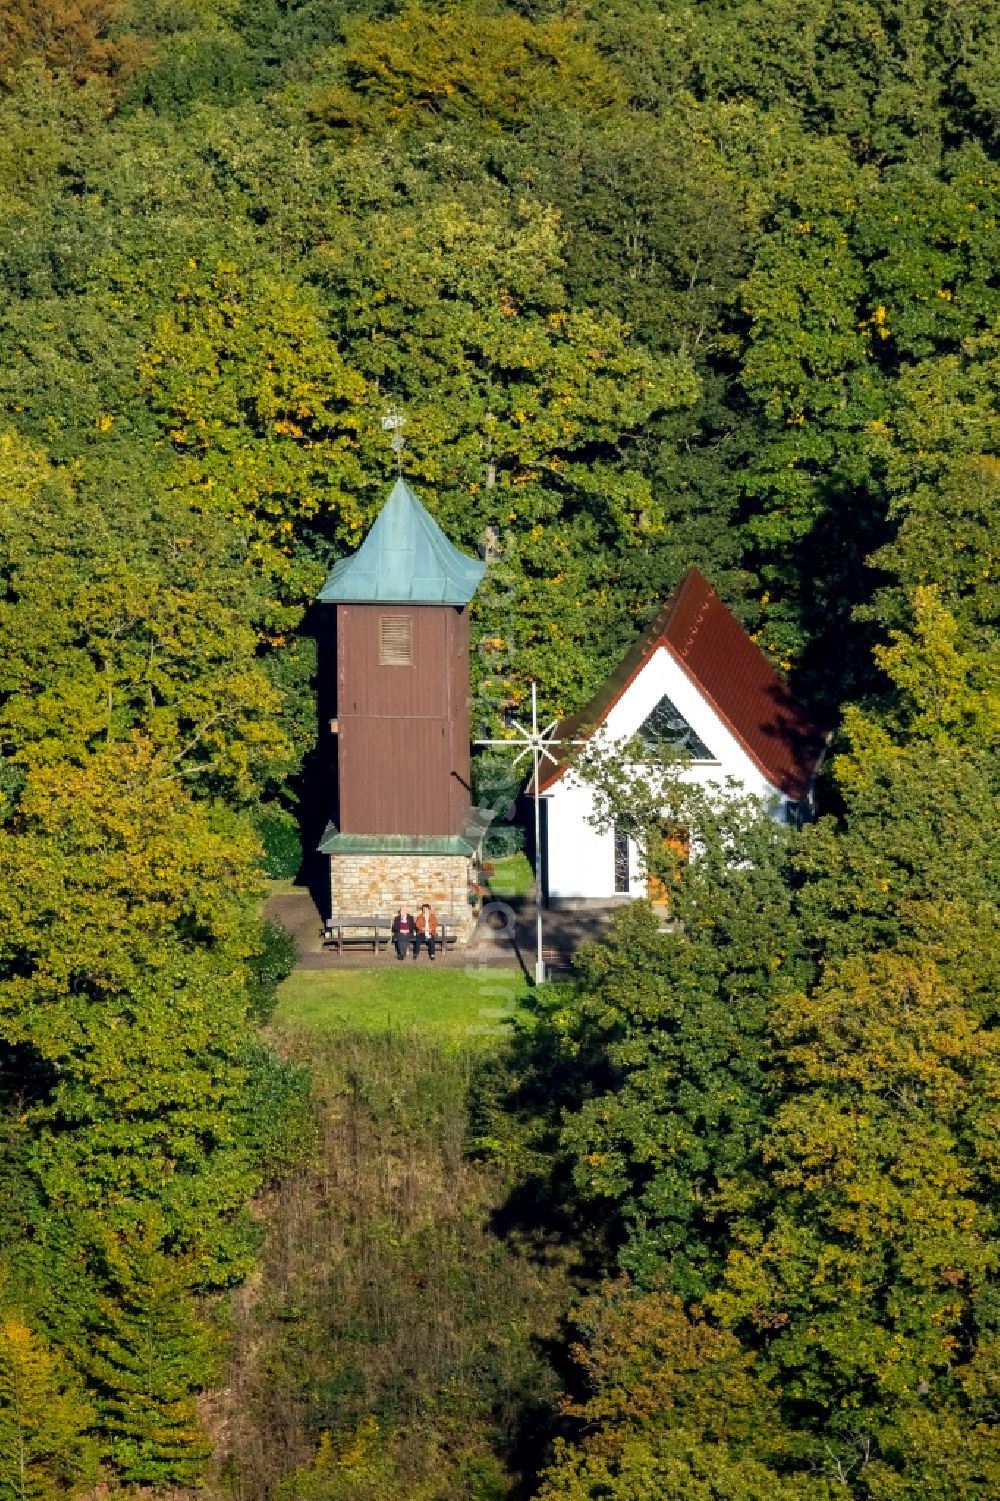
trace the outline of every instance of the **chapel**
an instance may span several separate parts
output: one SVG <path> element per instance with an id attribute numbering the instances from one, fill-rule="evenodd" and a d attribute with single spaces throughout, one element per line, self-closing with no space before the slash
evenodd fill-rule
<path id="1" fill-rule="evenodd" d="M 540 777 L 546 899 L 551 906 L 574 906 L 651 896 L 635 843 L 623 829 L 598 829 L 593 822 L 595 791 L 572 769 L 573 749 L 598 732 L 624 748 L 637 737 L 649 746 L 666 745 L 684 753 L 678 779 L 710 788 L 717 797 L 731 796 L 730 787 L 759 798 L 775 819 L 797 823 L 813 814 L 815 780 L 830 737 L 792 696 L 785 682 L 697 568 L 691 569 L 609 678 L 584 708 L 561 722 L 554 732 L 556 759 Z"/>

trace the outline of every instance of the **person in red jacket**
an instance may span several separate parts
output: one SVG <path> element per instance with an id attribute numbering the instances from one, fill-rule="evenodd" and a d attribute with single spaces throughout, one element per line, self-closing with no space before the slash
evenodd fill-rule
<path id="1" fill-rule="evenodd" d="M 416 955 L 416 927 L 413 916 L 407 912 L 401 904 L 393 919 L 391 929 L 392 940 L 396 949 L 397 959 L 401 961 L 405 959 L 407 948 L 413 943 L 414 959 Z"/>
<path id="2" fill-rule="evenodd" d="M 436 943 L 438 931 L 438 921 L 429 904 L 424 902 L 416 920 L 416 934 L 413 951 L 414 959 L 417 958 L 421 942 L 426 942 L 429 952 L 429 958 L 433 961 L 435 957 Z"/>

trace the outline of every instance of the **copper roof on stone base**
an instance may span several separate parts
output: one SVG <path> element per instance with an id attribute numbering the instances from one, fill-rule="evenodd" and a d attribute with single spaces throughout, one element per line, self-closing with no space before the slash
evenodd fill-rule
<path id="1" fill-rule="evenodd" d="M 636 641 L 625 658 L 585 707 L 559 724 L 554 737 L 566 741 L 585 739 L 601 724 L 654 653 L 662 647 L 670 653 L 769 782 L 788 797 L 796 801 L 806 796 L 826 747 L 830 734 L 811 721 L 775 669 L 697 569 L 688 571 L 657 617 Z M 565 772 L 570 753 L 568 746 L 560 755 L 559 764 L 542 777 L 539 790 L 543 792 L 553 786 Z"/>

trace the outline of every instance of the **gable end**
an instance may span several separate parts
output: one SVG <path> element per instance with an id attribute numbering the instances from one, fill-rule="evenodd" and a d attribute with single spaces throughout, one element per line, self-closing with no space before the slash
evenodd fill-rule
<path id="1" fill-rule="evenodd" d="M 771 664 L 701 574 L 691 568 L 655 620 L 585 708 L 561 723 L 555 735 L 565 741 L 587 739 L 607 718 L 659 646 L 664 647 L 770 785 L 795 802 L 806 796 L 829 739 L 828 733 L 811 722 Z M 540 783 L 539 791 L 550 789 L 563 775 L 568 759 L 568 746 Z"/>

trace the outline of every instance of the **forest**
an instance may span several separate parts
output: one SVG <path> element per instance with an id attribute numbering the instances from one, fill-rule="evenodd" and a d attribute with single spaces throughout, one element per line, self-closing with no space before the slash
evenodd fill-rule
<path id="1" fill-rule="evenodd" d="M 1000 653 L 1000 284 L 1000 3 L 980 0 L 0 0 L 0 1501 L 124 1496 L 302 1501 L 982 1501 L 1000 1494 Z M 490 562 L 473 609 L 473 728 L 495 736 L 536 679 L 547 718 L 580 708 L 689 566 L 698 566 L 833 735 L 815 823 L 782 829 L 749 804 L 695 811 L 704 857 L 672 875 L 679 926 L 666 934 L 637 902 L 566 983 L 537 988 L 509 1038 L 464 1049 L 402 1033 L 305 1043 L 268 1025 L 293 948 L 260 914 L 267 877 L 314 847 L 320 818 L 315 595 L 332 560 L 359 545 L 397 470 L 382 421 L 405 415 L 404 475 L 455 543 Z"/>

